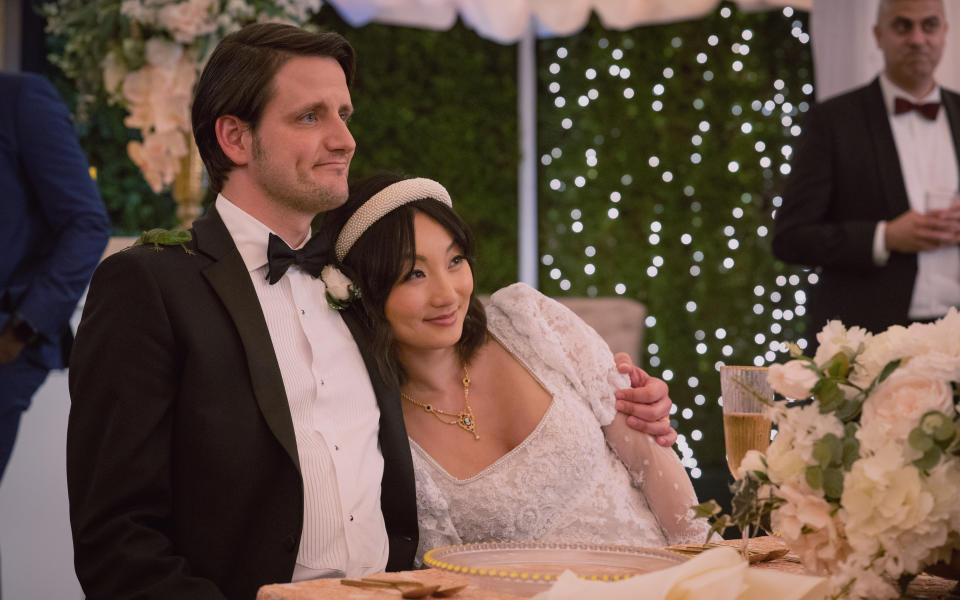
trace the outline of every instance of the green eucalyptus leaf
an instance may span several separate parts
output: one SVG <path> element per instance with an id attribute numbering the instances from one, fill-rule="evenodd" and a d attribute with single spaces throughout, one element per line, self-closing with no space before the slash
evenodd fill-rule
<path id="1" fill-rule="evenodd" d="M 831 378 L 821 380 L 822 384 L 820 391 L 815 396 L 820 404 L 820 413 L 825 414 L 835 412 L 840 409 L 845 399 L 843 392 L 840 389 L 836 380 Z"/>
<path id="2" fill-rule="evenodd" d="M 808 466 L 805 471 L 805 479 L 808 485 L 813 489 L 821 489 L 823 486 L 823 469 L 816 466 Z"/>
<path id="3" fill-rule="evenodd" d="M 715 516 L 721 512 L 721 507 L 715 500 L 711 499 L 711 500 L 695 505 L 692 508 L 694 514 L 694 518 L 707 518 Z"/>
<path id="4" fill-rule="evenodd" d="M 853 463 L 859 458 L 859 441 L 851 435 L 843 439 L 842 462 L 843 471 L 849 471 L 852 467 Z"/>
<path id="5" fill-rule="evenodd" d="M 822 438 L 814 443 L 812 451 L 813 458 L 817 460 L 821 467 L 825 469 L 831 465 L 839 465 L 842 460 L 842 455 L 843 451 L 841 439 L 834 434 L 828 433 Z"/>
<path id="6" fill-rule="evenodd" d="M 884 367 L 879 375 L 876 380 L 876 384 L 882 383 L 885 379 L 891 375 L 902 363 L 904 359 L 896 359 L 887 363 Z"/>
<path id="7" fill-rule="evenodd" d="M 839 500 L 843 491 L 843 470 L 833 467 L 823 471 L 823 488 L 825 495 L 828 499 Z"/>
<path id="8" fill-rule="evenodd" d="M 924 432 L 920 427 L 916 427 L 908 434 L 908 442 L 911 447 L 921 452 L 925 452 L 935 445 L 933 438 Z"/>
<path id="9" fill-rule="evenodd" d="M 933 445 L 925 451 L 922 457 L 913 461 L 913 463 L 919 470 L 928 471 L 934 467 L 939 463 L 942 453 L 941 449 L 937 445 Z"/>
<path id="10" fill-rule="evenodd" d="M 855 420 L 860 414 L 862 406 L 862 400 L 845 398 L 839 405 L 834 415 L 843 422 L 849 422 Z"/>
<path id="11" fill-rule="evenodd" d="M 842 351 L 833 355 L 824 366 L 823 369 L 829 376 L 836 378 L 845 378 L 850 369 L 850 364 L 849 357 Z"/>

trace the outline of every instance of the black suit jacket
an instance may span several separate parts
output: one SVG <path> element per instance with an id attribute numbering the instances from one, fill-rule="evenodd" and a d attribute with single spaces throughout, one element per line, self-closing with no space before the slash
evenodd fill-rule
<path id="1" fill-rule="evenodd" d="M 71 409 L 67 444 L 68 486 L 77 575 L 89 599 L 156 598 L 253 598 L 262 584 L 291 581 L 303 523 L 303 487 L 293 426 L 278 365 L 261 308 L 244 263 L 219 215 L 213 209 L 194 225 L 189 254 L 179 247 L 135 247 L 105 259 L 93 278 L 70 364 Z M 343 315 L 364 356 L 380 408 L 380 443 L 385 462 L 381 499 L 390 543 L 388 570 L 410 569 L 418 540 L 413 470 L 397 388 L 380 379 L 366 350 L 364 329 L 351 315 Z"/>
<path id="2" fill-rule="evenodd" d="M 872 250 L 875 228 L 879 221 L 893 219 L 910 209 L 895 143 L 879 82 L 876 78 L 871 84 L 814 106 L 807 117 L 792 164 L 792 171 L 783 195 L 783 206 L 777 211 L 773 242 L 774 255 L 786 262 L 818 267 L 819 283 L 808 288 L 807 309 L 807 330 L 809 339 L 830 319 L 841 319 L 846 326 L 858 325 L 876 333 L 894 324 L 906 324 L 917 271 L 917 255 L 892 252 L 886 265 L 880 268 L 874 264 Z M 960 143 L 960 95 L 942 88 L 942 100 L 953 138 L 955 151 Z"/>

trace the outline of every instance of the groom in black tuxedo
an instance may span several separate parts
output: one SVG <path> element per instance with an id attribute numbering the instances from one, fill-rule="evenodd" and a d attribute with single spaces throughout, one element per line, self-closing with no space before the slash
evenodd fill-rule
<path id="1" fill-rule="evenodd" d="M 782 261 L 816 267 L 819 282 L 810 286 L 807 302 L 807 338 L 812 338 L 829 319 L 841 319 L 846 326 L 858 325 L 877 333 L 892 325 L 935 319 L 960 302 L 960 208 L 957 201 L 960 130 L 960 96 L 935 84 L 934 71 L 943 53 L 947 28 L 942 0 L 881 0 L 874 33 L 885 60 L 884 72 L 870 84 L 813 107 L 806 120 L 774 227 L 773 252 Z"/>
<path id="2" fill-rule="evenodd" d="M 106 259 L 94 275 L 70 364 L 71 409 L 67 445 L 67 476 L 77 575 L 88 599 L 251 599 L 261 585 L 320 577 L 351 576 L 411 568 L 418 541 L 414 473 L 396 384 L 379 378 L 363 326 L 328 306 L 320 268 L 332 261 L 309 234 L 315 215 L 341 205 L 347 197 L 347 172 L 356 145 L 346 125 L 352 110 L 349 88 L 354 72 L 354 49 L 336 33 L 313 34 L 285 25 L 260 23 L 227 36 L 213 52 L 198 83 L 192 114 L 194 136 L 218 200 L 196 223 L 186 244 L 136 246 Z M 631 369 L 633 389 L 617 392 L 633 406 L 630 424 L 671 443 L 676 435 L 664 420 L 671 406 L 665 384 Z"/>
<path id="3" fill-rule="evenodd" d="M 365 352 L 365 330 L 326 305 L 324 285 L 314 267 L 326 264 L 323 255 L 290 261 L 290 249 L 305 246 L 315 214 L 340 205 L 347 196 L 347 171 L 356 145 L 346 125 L 352 109 L 349 87 L 354 73 L 354 49 L 337 33 L 314 34 L 283 24 L 251 26 L 225 38 L 213 53 L 199 81 L 193 106 L 193 131 L 213 189 L 219 193 L 215 206 L 196 222 L 186 245 L 137 246 L 107 258 L 94 275 L 70 366 L 71 409 L 68 433 L 68 483 L 77 575 L 88 599 L 144 598 L 169 599 L 254 598 L 260 585 L 323 576 L 349 576 L 410 567 L 418 543 L 412 463 L 396 388 L 378 378 Z M 271 255 L 287 253 L 286 269 Z"/>

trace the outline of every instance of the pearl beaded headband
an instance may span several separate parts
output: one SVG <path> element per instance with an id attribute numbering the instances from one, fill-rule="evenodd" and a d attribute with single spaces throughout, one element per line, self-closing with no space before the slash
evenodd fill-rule
<path id="1" fill-rule="evenodd" d="M 452 201 L 448 192 L 439 182 L 425 178 L 413 178 L 397 182 L 386 187 L 363 203 L 349 219 L 342 229 L 335 243 L 335 252 L 337 260 L 341 262 L 362 234 L 377 221 L 399 206 L 421 199 L 434 199 L 452 208 Z"/>

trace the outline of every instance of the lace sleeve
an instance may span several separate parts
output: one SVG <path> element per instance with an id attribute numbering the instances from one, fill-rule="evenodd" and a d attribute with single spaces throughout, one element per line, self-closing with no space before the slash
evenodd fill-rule
<path id="1" fill-rule="evenodd" d="M 630 386 L 628 377 L 617 372 L 611 351 L 601 336 L 568 308 L 523 283 L 517 283 L 500 290 L 492 295 L 488 315 L 491 330 L 499 336 L 505 337 L 509 346 L 521 354 L 526 353 L 533 356 L 520 356 L 521 360 L 537 359 L 562 374 L 581 399 L 588 403 L 601 425 L 609 424 L 616 416 L 614 390 Z"/>
<path id="2" fill-rule="evenodd" d="M 624 415 L 618 413 L 613 422 L 603 429 L 609 445 L 627 468 L 634 486 L 642 490 L 652 511 L 656 516 L 670 544 L 689 543 L 700 543 L 705 541 L 709 526 L 704 519 L 692 519 L 690 507 L 698 503 L 695 491 L 685 469 L 673 449 L 660 446 L 650 436 L 636 431 L 628 426 Z"/>
<path id="3" fill-rule="evenodd" d="M 624 415 L 616 413 L 614 391 L 630 386 L 629 377 L 617 372 L 612 353 L 601 336 L 566 307 L 519 282 L 493 294 L 488 314 L 493 332 L 505 336 L 520 336 L 522 343 L 509 344 L 517 348 L 526 348 L 539 359 L 562 373 L 583 400 L 587 402 L 603 427 L 607 443 L 629 471 L 634 486 L 643 491 L 652 510 L 671 544 L 704 541 L 709 527 L 704 520 L 692 520 L 689 515 L 689 508 L 697 503 L 697 497 L 685 469 L 674 451 L 657 445 L 651 437 L 627 427 Z"/>
<path id="4" fill-rule="evenodd" d="M 420 457 L 413 453 L 415 470 L 419 533 L 419 541 L 414 564 L 416 568 L 422 567 L 424 554 L 431 549 L 443 546 L 462 544 L 462 540 L 457 531 L 450 517 L 449 506 L 440 488 L 436 484 L 431 476 L 420 462 Z"/>

